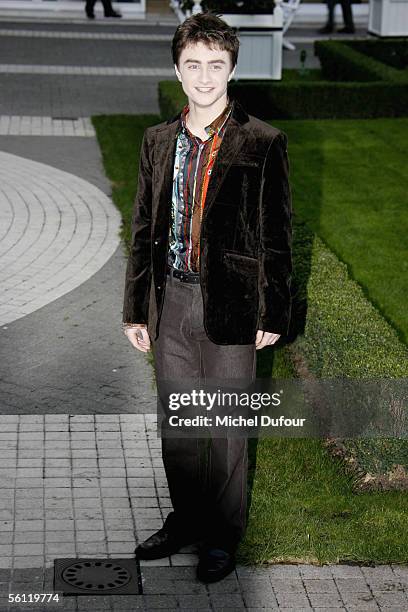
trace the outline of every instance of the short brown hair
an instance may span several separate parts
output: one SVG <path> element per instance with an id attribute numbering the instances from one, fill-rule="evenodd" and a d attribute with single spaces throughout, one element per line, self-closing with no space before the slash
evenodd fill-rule
<path id="1" fill-rule="evenodd" d="M 222 50 L 228 51 L 230 56 L 233 69 L 237 63 L 239 46 L 239 41 L 234 29 L 230 26 L 216 14 L 206 11 L 192 16 L 188 18 L 177 27 L 172 43 L 172 52 L 173 62 L 177 67 L 182 50 L 189 45 L 201 42 L 205 44 L 209 47 L 216 45 Z"/>

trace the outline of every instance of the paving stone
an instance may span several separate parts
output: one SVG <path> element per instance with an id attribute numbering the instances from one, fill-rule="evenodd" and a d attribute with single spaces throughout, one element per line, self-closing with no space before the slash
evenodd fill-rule
<path id="1" fill-rule="evenodd" d="M 142 576 L 144 580 L 154 581 L 164 579 L 171 575 L 172 580 L 195 580 L 195 570 L 189 567 L 177 567 L 171 568 L 171 574 L 169 574 L 169 570 L 162 568 L 150 566 L 145 566 L 141 568 Z"/>
<path id="2" fill-rule="evenodd" d="M 380 607 L 394 608 L 394 606 L 401 606 L 405 605 L 408 610 L 408 598 L 406 593 L 402 592 L 397 592 L 391 593 L 387 592 L 375 591 L 373 593 L 376 601 Z"/>
<path id="3" fill-rule="evenodd" d="M 206 589 L 204 585 L 196 581 L 186 580 L 176 580 L 161 578 L 163 579 L 156 579 L 153 583 L 153 581 L 146 580 L 143 585 L 143 591 L 145 595 L 154 594 L 164 594 L 162 595 L 171 594 L 177 595 L 186 594 L 191 594 L 202 595 L 206 594 Z"/>
<path id="4" fill-rule="evenodd" d="M 141 610 L 145 609 L 145 598 L 141 595 L 132 595 L 128 596 L 122 595 L 111 596 L 112 609 L 116 612 L 116 610 L 120 611 L 131 610 Z"/>
<path id="5" fill-rule="evenodd" d="M 307 596 L 300 593 L 285 593 L 277 592 L 276 597 L 279 607 L 309 607 L 309 602 Z"/>
<path id="6" fill-rule="evenodd" d="M 210 600 L 207 594 L 197 595 L 192 595 L 188 594 L 178 595 L 177 593 L 176 598 L 178 605 L 181 609 L 192 610 L 204 610 L 211 609 L 210 604 Z"/>
<path id="7" fill-rule="evenodd" d="M 12 576 L 14 582 L 23 582 L 30 583 L 38 581 L 43 580 L 44 576 L 44 572 L 43 568 L 25 568 L 23 569 L 14 569 Z M 1 578 L 1 572 L 0 575 Z"/>
<path id="8" fill-rule="evenodd" d="M 221 581 L 213 583 L 208 584 L 207 587 L 208 590 L 211 595 L 237 594 L 241 594 L 241 589 L 235 573 L 231 573 L 225 578 Z"/>
<path id="9" fill-rule="evenodd" d="M 281 564 L 283 565 L 275 565 L 271 566 L 264 571 L 267 571 L 271 579 L 273 585 L 273 580 L 278 579 L 294 578 L 301 579 L 300 571 L 297 565 L 287 565 Z"/>
<path id="10" fill-rule="evenodd" d="M 272 593 L 273 591 L 271 582 L 268 576 L 258 576 L 255 574 L 248 578 L 239 577 L 239 588 L 244 591 L 251 591 Z"/>
<path id="11" fill-rule="evenodd" d="M 333 577 L 338 578 L 355 578 L 364 579 L 364 575 L 360 566 L 352 565 L 346 565 L 328 565 L 331 569 Z"/>
<path id="12" fill-rule="evenodd" d="M 172 566 L 179 566 L 177 565 L 184 566 L 189 565 L 194 567 L 197 565 L 198 561 L 198 555 L 196 554 L 186 554 L 178 553 L 180 554 L 172 555 Z"/>
<path id="13" fill-rule="evenodd" d="M 83 596 L 77 597 L 77 601 L 78 611 L 88 612 L 92 610 L 111 611 L 111 598 L 106 596 L 99 595 L 97 596 Z"/>
<path id="14" fill-rule="evenodd" d="M 366 610 L 378 610 L 379 608 L 373 596 L 370 592 L 351 592 L 346 592 L 340 594 L 344 602 L 346 608 L 351 610 L 355 609 Z"/>
<path id="15" fill-rule="evenodd" d="M 211 603 L 215 609 L 225 609 L 227 608 L 234 609 L 234 608 L 238 610 L 242 608 L 243 609 L 245 608 L 243 599 L 241 594 L 237 594 L 231 593 L 227 594 L 215 593 L 210 595 Z"/>
<path id="16" fill-rule="evenodd" d="M 158 609 L 177 609 L 177 600 L 176 596 L 172 595 L 143 595 L 144 604 L 147 610 Z"/>
<path id="17" fill-rule="evenodd" d="M 241 610 L 245 610 L 246 609 L 244 605 L 238 606 L 240 605 L 228 606 L 218 606 L 213 604 L 213 609 L 217 612 L 237 612 Z"/>
<path id="18" fill-rule="evenodd" d="M 275 605 L 277 609 L 277 601 L 275 596 L 272 591 L 269 593 L 257 593 L 253 591 L 245 592 L 243 592 L 243 597 L 246 607 L 269 607 Z"/>
<path id="19" fill-rule="evenodd" d="M 277 608 L 279 607 L 266 606 L 268 607 L 247 607 L 246 610 L 250 612 L 274 612 L 279 609 Z"/>
<path id="20" fill-rule="evenodd" d="M 282 606 L 284 607 L 279 607 L 279 610 L 281 610 L 284 612 L 309 612 L 312 610 L 314 610 L 309 606 L 310 607 L 304 606 L 294 607 L 290 607 Z"/>
<path id="21" fill-rule="evenodd" d="M 295 578 L 291 576 L 286 579 L 284 578 L 277 578 L 271 577 L 271 584 L 275 592 L 286 593 L 300 593 L 305 594 L 305 588 L 303 583 L 300 578 Z"/>
<path id="22" fill-rule="evenodd" d="M 313 608 L 319 609 L 323 608 L 324 610 L 332 608 L 338 608 L 343 606 L 343 602 L 340 596 L 336 593 L 309 593 L 308 594 L 311 604 Z"/>
<path id="23" fill-rule="evenodd" d="M 332 570 L 331 566 L 327 565 L 320 566 L 312 565 L 308 565 L 302 564 L 298 566 L 300 574 L 303 578 L 325 578 L 330 579 L 333 577 Z"/>
<path id="24" fill-rule="evenodd" d="M 349 593 L 356 592 L 361 593 L 365 592 L 369 594 L 370 590 L 364 577 L 362 578 L 356 578 L 350 577 L 348 578 L 336 578 L 335 581 L 338 588 L 341 594 L 345 593 Z"/>
<path id="25" fill-rule="evenodd" d="M 324 593 L 339 594 L 336 585 L 333 579 L 320 578 L 316 578 L 310 579 L 304 578 L 303 583 L 308 593 Z"/>

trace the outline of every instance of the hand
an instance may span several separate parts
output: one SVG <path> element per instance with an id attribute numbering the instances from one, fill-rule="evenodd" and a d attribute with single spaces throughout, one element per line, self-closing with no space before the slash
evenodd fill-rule
<path id="1" fill-rule="evenodd" d="M 136 328 L 129 328 L 125 329 L 125 334 L 133 346 L 142 352 L 146 352 L 150 351 L 150 338 L 146 327 L 140 327 Z"/>
<path id="2" fill-rule="evenodd" d="M 280 334 L 268 332 L 262 330 L 258 330 L 256 336 L 256 350 L 262 349 L 266 346 L 274 344 L 280 337 Z"/>

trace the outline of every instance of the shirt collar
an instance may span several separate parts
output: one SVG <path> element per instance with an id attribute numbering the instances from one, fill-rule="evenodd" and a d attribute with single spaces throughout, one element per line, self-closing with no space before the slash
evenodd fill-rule
<path id="1" fill-rule="evenodd" d="M 233 100 L 228 100 L 227 104 L 223 111 L 207 126 L 204 128 L 210 139 L 212 137 L 217 133 L 218 135 L 224 126 L 232 111 L 233 105 Z M 181 130 L 186 133 L 191 134 L 187 127 L 186 122 L 187 115 L 189 111 L 189 107 L 188 102 L 183 108 L 180 118 L 181 126 Z"/>

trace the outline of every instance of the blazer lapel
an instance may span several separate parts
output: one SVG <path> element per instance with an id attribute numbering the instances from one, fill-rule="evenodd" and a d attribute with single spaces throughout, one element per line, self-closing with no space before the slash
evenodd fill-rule
<path id="1" fill-rule="evenodd" d="M 212 204 L 231 165 L 238 155 L 244 145 L 248 135 L 246 131 L 242 126 L 234 111 L 228 121 L 216 159 L 208 186 L 204 210 L 208 209 Z"/>
<path id="2" fill-rule="evenodd" d="M 154 163 L 157 168 L 155 176 L 154 192 L 158 200 L 153 212 L 153 220 L 160 224 L 165 224 L 170 220 L 171 198 L 173 183 L 173 173 L 175 150 L 180 117 L 180 113 L 167 122 L 166 126 L 157 134 L 155 144 Z M 248 134 L 243 125 L 249 118 L 246 112 L 238 102 L 234 99 L 231 115 L 228 121 L 208 186 L 205 207 L 205 211 L 212 204 L 230 166 L 244 145 Z"/>
<path id="3" fill-rule="evenodd" d="M 157 135 L 155 142 L 155 146 L 154 161 L 156 172 L 154 172 L 153 198 L 157 205 L 153 205 L 153 221 L 164 225 L 170 219 L 171 203 L 171 197 L 173 185 L 173 176 L 174 160 L 178 126 L 178 121 L 175 121 L 160 131 Z"/>

